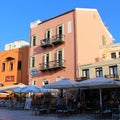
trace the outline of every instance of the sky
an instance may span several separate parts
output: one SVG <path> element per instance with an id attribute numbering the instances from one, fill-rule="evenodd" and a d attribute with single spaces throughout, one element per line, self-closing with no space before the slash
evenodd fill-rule
<path id="1" fill-rule="evenodd" d="M 109 31 L 112 35 L 115 40 L 114 43 L 120 43 L 120 0 L 74 0 L 0 0 L 0 51 L 3 51 L 4 49 L 5 44 L 11 43 L 17 40 L 24 40 L 28 42 L 30 41 L 30 23 L 35 21 L 39 19 L 41 21 L 47 20 L 48 19 L 59 15 L 66 12 L 74 9 L 75 8 L 92 8 L 97 9 L 101 17 L 103 22 L 109 27 Z"/>

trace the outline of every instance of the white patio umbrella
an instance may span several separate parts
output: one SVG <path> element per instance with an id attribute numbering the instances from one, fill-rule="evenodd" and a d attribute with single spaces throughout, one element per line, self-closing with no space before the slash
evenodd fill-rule
<path id="1" fill-rule="evenodd" d="M 43 86 L 44 88 L 53 89 L 66 89 L 75 87 L 75 83 L 77 82 L 71 80 L 67 78 L 57 81 L 54 82 Z"/>
<path id="2" fill-rule="evenodd" d="M 11 90 L 17 88 L 25 87 L 26 85 L 22 83 L 20 83 L 16 85 L 6 86 L 0 87 L 0 91 Z"/>
<path id="3" fill-rule="evenodd" d="M 79 82 L 76 83 L 76 87 L 84 88 L 89 89 L 99 89 L 100 93 L 100 106 L 102 109 L 102 88 L 109 88 L 120 87 L 120 80 L 109 79 L 107 78 L 101 77 L 97 77 L 95 78 L 94 78 L 86 80 Z"/>
<path id="4" fill-rule="evenodd" d="M 42 88 L 32 85 L 27 85 L 27 86 L 19 88 L 15 88 L 11 89 L 13 92 L 18 93 L 27 93 L 31 92 L 35 93 L 40 92 L 44 93 L 51 92 L 56 92 L 50 89 Z"/>
<path id="5" fill-rule="evenodd" d="M 20 93 L 21 88 L 14 88 L 10 90 L 13 91 L 15 93 Z"/>
<path id="6" fill-rule="evenodd" d="M 64 78 L 64 79 L 57 81 L 54 82 L 43 86 L 44 88 L 55 89 L 65 89 L 67 91 L 67 89 L 71 88 L 75 88 L 75 84 L 76 82 L 71 80 L 67 78 Z M 66 94 L 66 106 L 68 102 L 67 97 L 67 92 Z"/>
<path id="7" fill-rule="evenodd" d="M 20 89 L 21 93 L 25 93 L 34 92 L 32 93 L 40 92 L 40 88 L 36 86 L 32 85 L 28 85 L 24 87 L 23 87 Z"/>
<path id="8" fill-rule="evenodd" d="M 27 85 L 27 86 L 19 88 L 15 88 L 11 89 L 14 93 L 30 93 L 28 94 L 33 93 L 38 93 L 42 92 L 42 93 L 55 92 L 55 91 L 49 89 L 43 88 L 38 87 L 33 85 Z"/>

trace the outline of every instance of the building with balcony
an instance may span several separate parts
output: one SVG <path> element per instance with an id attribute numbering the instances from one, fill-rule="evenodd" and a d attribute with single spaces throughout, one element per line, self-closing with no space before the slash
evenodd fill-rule
<path id="1" fill-rule="evenodd" d="M 0 52 L 0 83 L 3 85 L 1 86 L 5 86 L 17 84 L 19 83 L 28 84 L 28 60 L 29 46 L 27 46 L 25 47 L 19 48 L 7 50 Z"/>
<path id="2" fill-rule="evenodd" d="M 85 9 L 77 8 L 59 15 L 44 21 L 37 20 L 37 21 L 31 23 L 30 26 L 30 38 L 29 69 L 29 84 L 32 84 L 40 86 L 59 80 L 63 78 L 68 78 L 72 80 L 75 80 L 78 76 L 78 68 L 79 64 L 85 64 L 96 61 L 94 60 L 99 57 L 99 46 L 103 46 L 113 44 L 113 38 L 106 27 L 102 21 L 100 16 L 97 10 L 95 9 Z"/>
<path id="3" fill-rule="evenodd" d="M 100 54 L 99 58 L 97 58 L 95 62 L 86 64 L 79 64 L 79 73 L 78 77 L 79 76 L 77 80 L 82 80 L 90 78 L 99 77 L 105 77 L 115 79 L 120 79 L 120 45 L 119 43 L 117 44 L 113 44 L 104 46 L 100 46 L 99 52 Z"/>

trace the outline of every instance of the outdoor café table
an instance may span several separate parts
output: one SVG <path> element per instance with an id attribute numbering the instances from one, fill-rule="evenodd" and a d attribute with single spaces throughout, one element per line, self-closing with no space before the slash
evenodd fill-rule
<path id="1" fill-rule="evenodd" d="M 120 118 L 120 104 L 117 105 L 119 106 L 113 107 L 112 114 L 112 119 L 115 120 L 113 119 L 118 119 L 119 120 Z"/>

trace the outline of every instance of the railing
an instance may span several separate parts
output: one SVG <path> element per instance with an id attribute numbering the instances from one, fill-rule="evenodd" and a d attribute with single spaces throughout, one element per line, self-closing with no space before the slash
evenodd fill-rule
<path id="1" fill-rule="evenodd" d="M 119 78 L 119 75 L 117 74 L 108 74 L 110 75 L 105 75 L 106 78 Z"/>
<path id="2" fill-rule="evenodd" d="M 43 71 L 55 69 L 64 68 L 65 66 L 65 60 L 61 59 L 63 60 L 58 60 L 52 61 L 45 63 L 40 64 L 40 71 Z"/>
<path id="3" fill-rule="evenodd" d="M 45 39 L 41 40 L 41 47 L 45 47 L 52 46 L 51 39 Z"/>
<path id="4" fill-rule="evenodd" d="M 40 41 L 41 43 L 41 45 L 40 46 L 44 48 L 49 47 L 53 45 L 63 44 L 64 42 L 64 35 L 62 34 L 57 34 L 59 35 L 52 36 L 52 38 L 51 39 L 47 39 L 47 38 Z"/>
<path id="5" fill-rule="evenodd" d="M 64 43 L 64 35 L 62 34 L 57 34 L 59 35 L 52 36 L 52 42 L 55 46 L 55 44 L 60 44 Z"/>
<path id="6" fill-rule="evenodd" d="M 90 79 L 89 77 L 82 76 L 75 79 L 77 80 L 75 81 L 79 81 L 77 82 L 85 80 Z"/>

